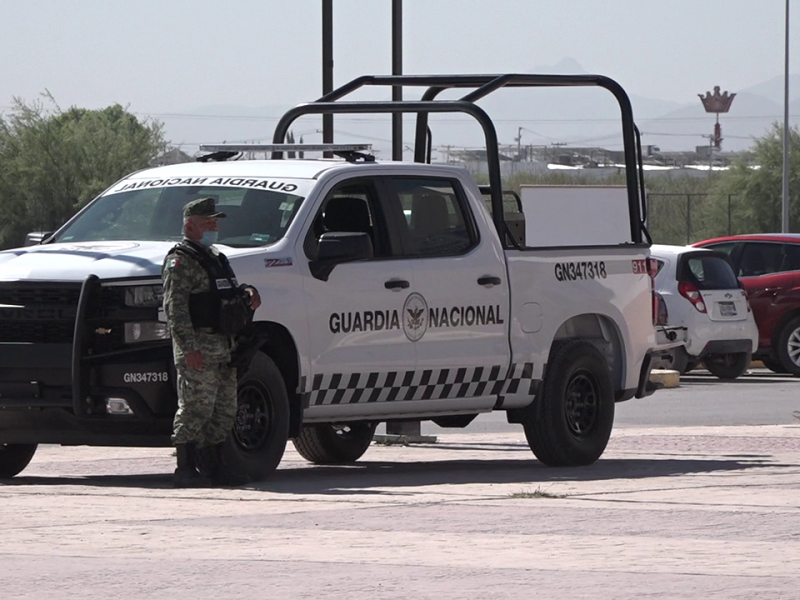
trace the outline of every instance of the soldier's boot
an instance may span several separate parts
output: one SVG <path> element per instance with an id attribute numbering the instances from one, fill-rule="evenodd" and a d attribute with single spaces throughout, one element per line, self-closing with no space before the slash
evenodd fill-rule
<path id="1" fill-rule="evenodd" d="M 196 465 L 197 469 L 201 474 L 210 479 L 218 472 L 221 453 L 218 445 L 197 445 L 195 451 Z"/>
<path id="2" fill-rule="evenodd" d="M 210 487 L 211 483 L 210 479 L 198 472 L 195 457 L 195 451 L 194 444 L 176 444 L 177 466 L 174 472 L 173 482 L 174 488 L 191 488 Z"/>
<path id="3" fill-rule="evenodd" d="M 197 450 L 204 455 L 203 461 L 209 469 L 208 474 L 213 485 L 223 487 L 232 487 L 244 485 L 251 483 L 252 479 L 245 473 L 239 469 L 231 468 L 224 459 L 222 451 L 224 443 L 220 443 Z"/>

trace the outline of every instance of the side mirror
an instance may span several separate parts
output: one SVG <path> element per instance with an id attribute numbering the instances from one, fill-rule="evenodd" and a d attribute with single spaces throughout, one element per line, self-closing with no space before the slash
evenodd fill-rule
<path id="1" fill-rule="evenodd" d="M 359 232 L 326 232 L 319 239 L 317 258 L 310 263 L 311 275 L 326 282 L 335 265 L 342 263 L 368 259 L 373 257 L 373 249 L 370 237 L 367 233 Z"/>
<path id="2" fill-rule="evenodd" d="M 30 246 L 37 245 L 41 244 L 44 240 L 51 236 L 53 232 L 49 231 L 43 232 L 31 232 L 26 235 L 24 243 L 24 246 Z"/>

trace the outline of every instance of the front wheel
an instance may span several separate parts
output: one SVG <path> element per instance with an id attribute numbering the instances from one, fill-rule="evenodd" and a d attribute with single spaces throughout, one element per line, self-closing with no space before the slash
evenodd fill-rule
<path id="1" fill-rule="evenodd" d="M 732 380 L 737 378 L 746 372 L 750 365 L 751 359 L 751 355 L 749 351 L 742 353 L 736 353 L 709 355 L 703 359 L 703 363 L 710 373 L 721 379 Z"/>
<path id="2" fill-rule="evenodd" d="M 765 367 L 775 373 L 780 374 L 784 374 L 788 372 L 783 365 L 778 359 L 770 357 L 765 357 L 761 359 Z"/>
<path id="3" fill-rule="evenodd" d="M 794 317 L 784 326 L 778 338 L 776 351 L 778 357 L 786 372 L 796 376 L 800 376 L 800 317 Z"/>
<path id="4" fill-rule="evenodd" d="M 573 340 L 559 345 L 551 354 L 546 376 L 529 417 L 524 423 L 525 434 L 530 448 L 539 461 L 549 466 L 578 466 L 591 464 L 601 456 L 607 445 L 613 425 L 615 405 L 614 392 L 609 367 L 599 350 L 587 341 Z"/>
<path id="5" fill-rule="evenodd" d="M 37 444 L 0 444 L 0 479 L 5 478 L 11 478 L 18 474 L 25 469 L 32 459 L 37 449 Z"/>
<path id="6" fill-rule="evenodd" d="M 304 426 L 297 438 L 293 439 L 293 443 L 298 453 L 308 461 L 317 464 L 348 464 L 357 461 L 367 450 L 372 440 L 376 426 L 376 423 L 352 423 L 350 424 L 318 424 Z"/>
<path id="7" fill-rule="evenodd" d="M 272 359 L 263 353 L 258 353 L 253 359 L 247 371 L 238 383 L 238 408 L 232 433 L 223 446 L 221 459 L 226 469 L 233 473 L 245 475 L 252 481 L 260 481 L 266 478 L 276 470 L 282 458 L 288 437 L 289 427 L 289 401 L 283 377 Z"/>

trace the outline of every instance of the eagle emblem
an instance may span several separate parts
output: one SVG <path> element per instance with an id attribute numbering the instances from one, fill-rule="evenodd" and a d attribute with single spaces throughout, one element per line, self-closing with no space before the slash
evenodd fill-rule
<path id="1" fill-rule="evenodd" d="M 424 308 L 410 308 L 406 310 L 410 316 L 408 324 L 409 328 L 414 329 L 418 329 L 423 325 L 422 316 L 424 312 Z"/>
<path id="2" fill-rule="evenodd" d="M 403 313 L 405 317 L 402 324 L 405 335 L 410 341 L 415 342 L 421 339 L 424 335 L 427 329 L 427 321 L 428 305 L 424 298 L 421 294 L 414 292 L 409 295 L 405 302 L 403 309 Z"/>

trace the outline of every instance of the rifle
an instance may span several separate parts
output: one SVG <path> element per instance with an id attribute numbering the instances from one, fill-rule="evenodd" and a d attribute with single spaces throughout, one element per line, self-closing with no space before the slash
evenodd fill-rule
<path id="1" fill-rule="evenodd" d="M 236 368 L 239 377 L 245 374 L 256 354 L 268 339 L 269 335 L 265 330 L 255 327 L 251 321 L 236 337 L 237 346 L 231 356 L 230 366 Z"/>

